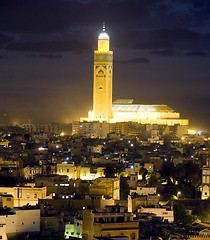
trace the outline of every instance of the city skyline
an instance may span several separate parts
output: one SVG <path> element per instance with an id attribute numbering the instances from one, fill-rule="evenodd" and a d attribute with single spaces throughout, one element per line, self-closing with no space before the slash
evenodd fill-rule
<path id="1" fill-rule="evenodd" d="M 209 38 L 210 34 L 208 30 L 210 19 L 209 12 L 210 4 L 203 1 L 149 1 L 128 1 L 124 0 L 98 2 L 94 1 L 54 1 L 22 1 L 18 3 L 14 1 L 1 2 L 1 8 L 0 40 L 1 48 L 0 52 L 1 72 L 0 84 L 1 89 L 0 108 L 1 115 L 6 114 L 11 121 L 29 121 L 70 122 L 74 120 L 78 120 L 80 116 L 85 116 L 86 112 L 92 108 L 93 61 L 93 49 L 96 49 L 97 43 L 96 39 L 101 30 L 102 22 L 105 21 L 114 53 L 114 73 L 113 100 L 120 98 L 134 98 L 151 102 L 157 104 L 167 104 L 177 111 L 181 112 L 184 117 L 189 118 L 192 125 L 207 130 L 210 114 L 208 110 L 209 97 Z"/>

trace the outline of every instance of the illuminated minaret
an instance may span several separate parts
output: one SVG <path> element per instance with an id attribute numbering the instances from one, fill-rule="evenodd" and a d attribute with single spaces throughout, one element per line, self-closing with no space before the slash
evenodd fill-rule
<path id="1" fill-rule="evenodd" d="M 98 50 L 94 51 L 94 72 L 93 95 L 93 116 L 94 120 L 105 121 L 109 122 L 109 121 L 112 116 L 112 82 L 113 60 L 113 51 L 109 51 L 109 37 L 107 33 L 105 31 L 105 24 L 103 24 L 103 32 L 99 35 L 98 40 Z"/>

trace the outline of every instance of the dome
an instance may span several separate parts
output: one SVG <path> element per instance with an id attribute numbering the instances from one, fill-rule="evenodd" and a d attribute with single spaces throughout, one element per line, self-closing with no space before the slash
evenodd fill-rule
<path id="1" fill-rule="evenodd" d="M 101 39 L 109 39 L 109 37 L 107 33 L 106 32 L 102 32 L 102 34 L 101 32 L 98 38 Z"/>

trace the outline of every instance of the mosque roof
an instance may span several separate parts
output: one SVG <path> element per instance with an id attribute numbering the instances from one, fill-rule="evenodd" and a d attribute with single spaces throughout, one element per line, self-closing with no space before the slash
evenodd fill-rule
<path id="1" fill-rule="evenodd" d="M 142 101 L 134 99 L 118 99 L 114 101 L 112 105 L 112 110 L 115 111 L 126 111 L 149 112 L 174 112 L 174 110 L 168 106 L 166 105 L 147 104 L 143 104 Z"/>

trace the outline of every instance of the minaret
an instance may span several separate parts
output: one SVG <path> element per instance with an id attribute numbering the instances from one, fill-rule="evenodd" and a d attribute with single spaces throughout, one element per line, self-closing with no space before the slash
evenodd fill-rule
<path id="1" fill-rule="evenodd" d="M 94 51 L 94 72 L 93 95 L 93 116 L 94 120 L 96 120 L 101 121 L 99 122 L 105 121 L 109 122 L 110 119 L 112 114 L 112 82 L 113 60 L 113 52 L 109 50 L 109 37 L 107 33 L 105 31 L 105 24 L 103 24 L 103 30 L 101 34 L 99 35 L 98 40 L 98 50 Z"/>

